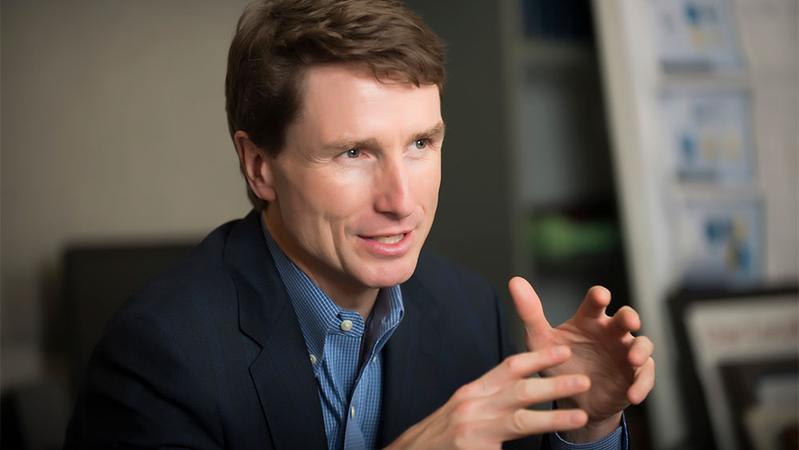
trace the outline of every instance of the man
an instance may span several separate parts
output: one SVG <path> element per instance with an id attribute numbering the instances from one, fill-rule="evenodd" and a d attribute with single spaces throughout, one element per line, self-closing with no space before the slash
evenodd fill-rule
<path id="1" fill-rule="evenodd" d="M 631 334 L 641 326 L 636 313 L 626 306 L 610 318 L 603 313 L 611 297 L 606 289 L 593 287 L 573 318 L 558 328 L 549 327 L 535 292 L 525 280 L 514 277 L 508 286 L 526 330 L 528 352 L 512 355 L 497 300 L 487 283 L 421 250 L 436 211 L 445 126 L 439 110 L 444 76 L 441 41 L 415 16 L 394 0 L 263 0 L 251 6 L 241 17 L 229 54 L 226 94 L 230 130 L 255 210 L 245 219 L 228 223 L 211 233 L 186 260 L 142 289 L 113 320 L 92 358 L 67 437 L 66 448 L 395 448 L 497 448 L 509 440 L 523 448 L 535 448 L 529 437 L 548 433 L 544 445 L 568 449 L 571 443 L 594 443 L 593 448 L 626 448 L 622 409 L 645 398 L 655 381 L 651 341 Z M 554 402 L 552 411 L 528 410 L 530 405 Z"/>

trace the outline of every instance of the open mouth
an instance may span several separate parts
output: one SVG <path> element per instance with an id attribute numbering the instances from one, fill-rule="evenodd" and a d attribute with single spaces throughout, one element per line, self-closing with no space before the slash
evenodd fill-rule
<path id="1" fill-rule="evenodd" d="M 383 244 L 395 244 L 400 242 L 404 237 L 406 233 L 397 234 L 386 236 L 380 236 L 370 237 L 367 239 L 371 239 Z"/>
<path id="2" fill-rule="evenodd" d="M 379 256 L 387 256 L 392 257 L 404 255 L 411 248 L 413 241 L 412 236 L 413 230 L 392 234 L 372 235 L 361 235 L 362 242 L 366 244 L 367 251 Z"/>

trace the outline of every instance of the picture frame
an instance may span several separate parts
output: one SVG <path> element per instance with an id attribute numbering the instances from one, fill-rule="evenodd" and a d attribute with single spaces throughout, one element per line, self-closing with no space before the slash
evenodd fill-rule
<path id="1" fill-rule="evenodd" d="M 738 35 L 730 2 L 726 0 L 650 0 L 653 6 L 656 43 L 660 62 L 666 72 L 737 70 L 742 69 L 743 60 L 738 42 Z"/>
<path id="2" fill-rule="evenodd" d="M 663 88 L 659 100 L 668 140 L 669 155 L 673 163 L 675 176 L 679 181 L 723 185 L 739 185 L 752 182 L 756 171 L 756 159 L 751 109 L 751 97 L 746 89 L 739 87 L 716 87 L 680 85 Z"/>
<path id="3" fill-rule="evenodd" d="M 688 440 L 691 448 L 714 449 L 759 449 L 765 441 L 767 448 L 778 448 L 782 433 L 794 431 L 799 421 L 795 409 L 784 406 L 799 398 L 799 367 L 799 286 L 791 284 L 762 288 L 739 290 L 682 290 L 669 297 L 668 306 L 678 351 L 678 375 L 682 390 L 687 421 L 691 425 Z"/>
<path id="4" fill-rule="evenodd" d="M 739 189 L 730 191 L 684 191 L 673 212 L 674 232 L 677 245 L 677 263 L 682 285 L 695 288 L 732 287 L 743 287 L 756 285 L 761 282 L 764 274 L 765 248 L 765 218 L 763 200 L 755 189 Z"/>

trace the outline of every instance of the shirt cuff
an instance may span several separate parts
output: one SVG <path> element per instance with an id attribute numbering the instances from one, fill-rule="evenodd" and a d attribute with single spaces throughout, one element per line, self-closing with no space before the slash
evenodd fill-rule
<path id="1" fill-rule="evenodd" d="M 621 424 L 611 433 L 605 437 L 597 441 L 586 443 L 572 443 L 564 439 L 557 433 L 548 434 L 548 438 L 551 450 L 628 450 L 628 438 L 627 427 L 624 414 L 622 414 Z"/>

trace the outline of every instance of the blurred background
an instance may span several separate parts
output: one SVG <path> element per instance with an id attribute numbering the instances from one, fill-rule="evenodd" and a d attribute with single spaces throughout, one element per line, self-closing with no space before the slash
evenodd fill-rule
<path id="1" fill-rule="evenodd" d="M 645 334 L 655 340 L 659 382 L 648 401 L 626 412 L 635 449 L 799 449 L 799 216 L 799 2 L 792 0 L 505 0 L 490 1 L 412 0 L 408 2 L 448 44 L 447 83 L 443 108 L 448 127 L 440 207 L 428 246 L 485 275 L 502 294 L 509 276 L 521 273 L 534 283 L 552 323 L 568 319 L 591 284 L 606 284 L 614 294 L 613 310 L 627 303 L 641 312 Z M 2 444 L 4 448 L 59 449 L 81 369 L 106 321 L 136 286 L 171 263 L 218 224 L 247 214 L 249 207 L 226 126 L 223 86 L 227 48 L 245 1 L 5 1 L 0 2 L 1 82 L 0 211 Z M 517 320 L 510 318 L 517 339 L 522 339 Z"/>

